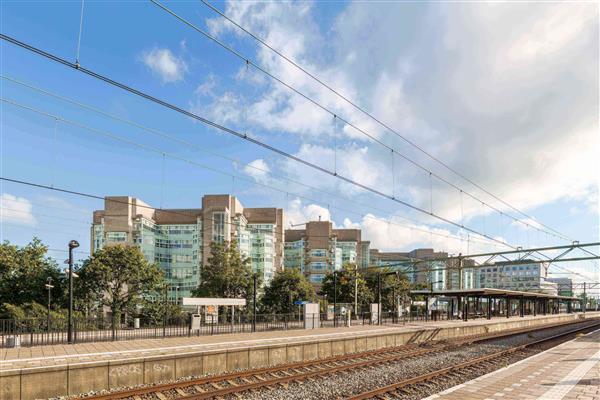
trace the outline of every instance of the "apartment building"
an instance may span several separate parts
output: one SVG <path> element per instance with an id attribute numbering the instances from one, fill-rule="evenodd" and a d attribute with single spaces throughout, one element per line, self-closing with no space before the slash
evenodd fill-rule
<path id="1" fill-rule="evenodd" d="M 368 241 L 362 242 L 361 237 L 361 231 L 357 229 L 334 229 L 330 221 L 311 221 L 306 223 L 305 229 L 289 229 L 285 231 L 285 252 L 284 264 L 285 268 L 298 268 L 307 276 L 310 282 L 316 285 L 320 284 L 327 273 L 341 269 L 343 265 L 348 263 L 357 265 L 361 268 L 369 265 L 369 257 L 368 252 L 370 244 Z"/>
<path id="2" fill-rule="evenodd" d="M 542 292 L 546 294 L 558 295 L 558 287 L 557 283 L 550 281 L 547 277 L 549 265 L 546 263 L 516 262 L 497 262 L 492 266 L 477 268 L 477 283 L 479 288 L 494 288 L 512 290 Z"/>
<path id="3" fill-rule="evenodd" d="M 269 283 L 276 271 L 283 267 L 283 210 L 278 208 L 245 208 L 236 197 L 229 195 L 204 195 L 201 201 L 202 208 L 178 209 L 155 209 L 136 197 L 122 196 L 105 197 L 104 210 L 94 211 L 91 232 L 91 250 L 95 251 L 110 243 L 119 243 L 138 246 L 148 261 L 155 262 L 165 271 L 166 278 L 171 288 L 170 297 L 175 298 L 188 297 L 198 284 L 203 264 L 208 262 L 211 243 L 236 240 L 242 256 L 250 258 L 253 271 L 261 275 L 264 283 Z"/>

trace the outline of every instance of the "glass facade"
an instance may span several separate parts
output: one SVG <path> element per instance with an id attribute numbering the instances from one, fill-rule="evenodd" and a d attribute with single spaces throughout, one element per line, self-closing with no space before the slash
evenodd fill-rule
<path id="1" fill-rule="evenodd" d="M 305 273 L 305 264 L 304 260 L 305 244 L 303 239 L 299 239 L 301 240 L 290 242 L 285 242 L 284 247 L 284 268 L 299 268 L 301 272 Z"/>
<path id="2" fill-rule="evenodd" d="M 250 255 L 252 268 L 253 272 L 257 273 L 262 276 L 264 284 L 269 284 L 273 278 L 275 271 L 275 256 L 276 252 L 275 245 L 275 225 L 271 224 L 248 224 L 248 228 L 250 232 Z"/>
<path id="3" fill-rule="evenodd" d="M 142 217 L 137 217 L 133 223 L 131 242 L 127 242 L 127 232 L 104 232 L 104 224 L 96 224 L 93 228 L 93 235 L 94 249 L 98 250 L 108 244 L 115 243 L 131 243 L 139 247 L 146 259 L 159 265 L 164 272 L 168 284 L 173 288 L 179 288 L 170 292 L 170 296 L 185 297 L 191 296 L 191 291 L 197 287 L 199 280 L 202 257 L 202 223 L 200 218 L 196 224 L 156 224 L 152 221 Z"/>

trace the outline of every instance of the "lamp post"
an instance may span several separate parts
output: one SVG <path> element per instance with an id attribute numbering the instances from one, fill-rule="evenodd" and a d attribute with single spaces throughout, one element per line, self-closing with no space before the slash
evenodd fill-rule
<path id="1" fill-rule="evenodd" d="M 69 297 L 68 320 L 68 344 L 73 344 L 73 320 L 72 316 L 73 310 L 73 249 L 79 247 L 79 243 L 75 240 L 71 240 L 68 245 L 69 251 L 69 256 L 68 260 L 69 264 Z"/>
<path id="2" fill-rule="evenodd" d="M 334 303 L 334 310 L 333 315 L 334 323 L 334 327 L 337 326 L 336 321 L 337 301 L 337 271 L 334 271 L 333 273 L 334 287 L 333 299 Z"/>
<path id="3" fill-rule="evenodd" d="M 50 330 L 51 318 L 50 312 L 51 308 L 51 290 L 54 286 L 52 285 L 53 279 L 49 276 L 46 281 L 46 282 L 45 286 L 48 292 L 48 298 L 47 319 L 47 331 L 49 331 Z"/>
<path id="4" fill-rule="evenodd" d="M 252 327 L 252 331 L 256 333 L 256 322 L 257 302 L 257 281 L 258 277 L 257 273 L 253 273 L 253 312 Z"/>

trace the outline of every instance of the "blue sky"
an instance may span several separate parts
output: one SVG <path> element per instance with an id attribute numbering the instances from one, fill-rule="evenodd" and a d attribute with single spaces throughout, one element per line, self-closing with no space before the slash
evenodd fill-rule
<path id="1" fill-rule="evenodd" d="M 396 131 L 490 191 L 538 220 L 581 242 L 598 241 L 598 10 L 595 4 L 562 4 L 356 3 L 337 2 L 219 3 L 214 5 L 393 127 Z M 9 44 L 2 41 L 2 176 L 98 195 L 132 195 L 160 208 L 198 207 L 203 193 L 234 193 L 247 206 L 276 206 L 285 208 L 288 222 L 298 223 L 321 216 L 340 226 L 361 227 L 375 247 L 386 250 L 409 250 L 420 246 L 462 253 L 502 248 L 439 221 L 320 173 Z M 83 66 L 161 98 L 355 180 L 501 240 L 524 247 L 566 243 L 510 220 L 505 214 L 526 218 L 439 165 L 248 37 L 199 2 L 165 2 L 168 7 L 385 144 L 504 213 L 505 217 L 429 175 L 286 89 L 149 2 L 85 2 L 79 61 Z M 101 201 L 2 182 L 2 239 L 24 245 L 34 234 L 59 251 L 74 237 L 82 243 L 81 256 L 89 249 L 89 227 L 92 210 L 102 208 Z M 71 61 L 76 59 L 81 2 L 2 2 L 2 32 Z M 596 263 L 566 266 L 599 280 Z M 103 115 L 44 94 L 24 84 L 111 114 Z M 22 108 L 31 107 L 50 116 Z"/>

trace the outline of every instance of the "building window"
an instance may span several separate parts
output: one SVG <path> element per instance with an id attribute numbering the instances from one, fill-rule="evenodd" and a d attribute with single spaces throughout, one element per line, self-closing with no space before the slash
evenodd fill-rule
<path id="1" fill-rule="evenodd" d="M 225 240 L 225 223 L 226 213 L 222 212 L 213 212 L 213 241 L 219 243 L 223 243 Z"/>

